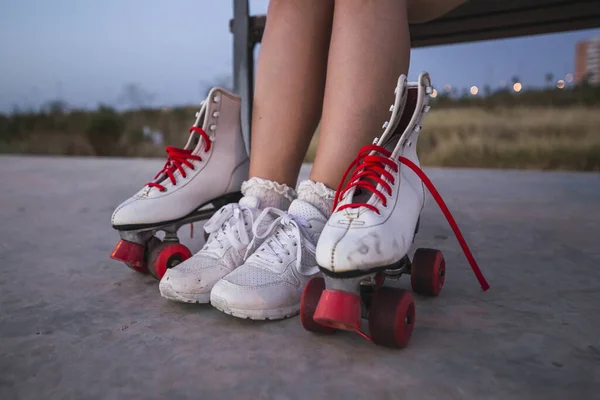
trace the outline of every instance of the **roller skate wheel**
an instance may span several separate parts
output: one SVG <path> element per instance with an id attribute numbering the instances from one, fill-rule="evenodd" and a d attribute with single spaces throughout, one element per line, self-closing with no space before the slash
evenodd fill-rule
<path id="1" fill-rule="evenodd" d="M 191 257 L 191 252 L 187 247 L 179 243 L 167 243 L 163 242 L 155 248 L 150 251 L 148 266 L 149 271 L 156 279 L 160 280 L 164 275 L 168 269 L 172 268 Z"/>
<path id="2" fill-rule="evenodd" d="M 320 324 L 314 320 L 314 314 L 322 294 L 325 289 L 325 283 L 323 278 L 317 277 L 310 280 L 306 286 L 302 294 L 300 306 L 300 317 L 302 325 L 306 331 L 325 334 L 331 334 L 335 332 L 335 329 Z"/>
<path id="3" fill-rule="evenodd" d="M 395 348 L 402 348 L 406 347 L 412 335 L 415 321 L 415 309 L 413 297 L 410 291 L 389 287 L 383 287 L 375 292 L 369 312 L 369 330 L 371 339 L 375 344 Z"/>
<path id="4" fill-rule="evenodd" d="M 411 285 L 413 292 L 422 295 L 435 297 L 438 296 L 444 284 L 446 271 L 444 258 L 442 252 L 436 249 L 420 248 L 415 252 L 411 268 Z"/>
<path id="5" fill-rule="evenodd" d="M 120 240 L 111 254 L 111 258 L 124 263 L 131 269 L 140 273 L 149 273 L 145 261 L 145 246 L 124 240 Z"/>
<path id="6" fill-rule="evenodd" d="M 337 329 L 354 331 L 360 329 L 361 325 L 361 303 L 359 295 L 336 290 L 329 290 L 325 289 L 322 293 L 314 314 L 314 320 L 318 323 L 322 325 Z"/>

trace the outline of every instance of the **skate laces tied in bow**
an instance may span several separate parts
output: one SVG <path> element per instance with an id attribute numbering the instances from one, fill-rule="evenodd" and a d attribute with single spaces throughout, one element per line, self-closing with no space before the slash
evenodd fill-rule
<path id="1" fill-rule="evenodd" d="M 174 175 L 174 171 L 178 170 L 184 178 L 187 176 L 184 165 L 194 171 L 195 167 L 189 160 L 202 161 L 201 156 L 193 155 L 191 150 L 184 149 L 171 146 L 167 146 L 166 149 L 168 156 L 167 160 L 163 168 L 157 174 L 154 179 L 156 179 L 164 173 L 167 175 L 173 185 L 176 185 L 176 179 Z M 198 127 L 190 127 L 190 133 L 195 132 L 201 135 L 201 137 L 206 145 L 204 151 L 207 152 L 210 150 L 211 144 L 210 138 L 204 130 Z M 167 189 L 159 183 L 149 182 L 147 186 L 156 188 L 163 192 Z"/>
<path id="2" fill-rule="evenodd" d="M 387 199 L 382 190 L 386 191 L 388 196 L 392 195 L 392 187 L 396 182 L 391 172 L 385 169 L 389 166 L 396 174 L 399 169 L 397 162 L 391 158 L 391 152 L 378 145 L 368 145 L 361 149 L 357 157 L 350 165 L 344 174 L 336 192 L 333 208 L 333 212 L 340 211 L 346 209 L 364 207 L 378 214 L 381 214 L 375 204 L 357 203 L 350 202 L 337 207 L 351 189 L 360 188 L 369 191 L 378 197 L 384 207 L 387 205 Z M 483 275 L 454 218 L 441 196 L 431 181 L 421 168 L 407 158 L 400 156 L 398 160 L 412 170 L 422 181 L 438 205 L 452 229 L 481 287 L 485 292 L 490 287 Z M 349 173 L 356 166 L 345 189 L 343 186 Z"/>
<path id="3" fill-rule="evenodd" d="M 216 248 L 224 249 L 222 241 L 225 237 L 236 250 L 240 250 L 249 245 L 251 241 L 246 228 L 248 221 L 245 220 L 244 215 L 248 216 L 250 225 L 253 223 L 253 215 L 250 209 L 235 203 L 231 203 L 221 208 L 219 212 L 215 213 L 204 225 L 204 230 L 209 234 L 217 233 L 214 237 L 208 239 L 205 245 L 205 249 Z"/>
<path id="4" fill-rule="evenodd" d="M 309 235 L 306 229 L 313 227 L 308 221 L 301 217 L 292 215 L 284 211 L 274 208 L 266 208 L 261 213 L 252 228 L 255 239 L 266 239 L 258 250 L 253 253 L 252 257 L 260 258 L 273 264 L 283 264 L 282 255 L 292 255 L 288 249 L 291 246 L 296 247 L 296 268 L 298 272 L 304 275 L 311 275 L 318 272 L 318 266 L 302 268 L 302 246 L 305 246 L 312 253 L 316 253 L 316 247 L 310 240 L 306 239 Z M 262 220 L 270 214 L 274 214 L 277 217 L 272 221 L 263 229 L 259 231 Z"/>

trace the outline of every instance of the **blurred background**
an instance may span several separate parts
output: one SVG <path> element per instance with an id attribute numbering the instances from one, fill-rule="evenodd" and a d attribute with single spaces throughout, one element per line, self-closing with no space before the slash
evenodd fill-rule
<path id="1" fill-rule="evenodd" d="M 77 0 L 2 0 L 0 6 L 0 153 L 21 153 L 84 156 L 163 157 L 165 145 L 184 146 L 198 106 L 212 86 L 232 87 L 232 36 L 228 26 L 233 14 L 231 1 L 176 0 L 169 2 L 154 0 Z M 429 166 L 553 169 L 600 171 L 600 29 L 414 49 L 412 53 L 409 77 L 414 80 L 422 69 L 430 72 L 435 88 L 431 114 L 425 120 L 419 147 L 422 164 Z M 251 14 L 265 14 L 269 0 L 250 0 Z M 316 148 L 317 134 L 305 159 L 311 162 Z"/>

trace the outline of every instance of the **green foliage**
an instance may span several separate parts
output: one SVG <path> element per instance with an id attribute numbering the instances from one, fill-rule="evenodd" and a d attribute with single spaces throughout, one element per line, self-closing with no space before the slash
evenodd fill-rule
<path id="1" fill-rule="evenodd" d="M 115 153 L 118 146 L 118 142 L 125 129 L 125 122 L 122 116 L 113 109 L 109 107 L 101 105 L 96 113 L 93 114 L 86 129 L 86 135 L 96 154 L 100 156 L 107 156 Z"/>
<path id="2" fill-rule="evenodd" d="M 516 93 L 510 87 L 493 91 L 485 85 L 476 97 L 467 92 L 462 97 L 456 87 L 449 93 L 440 92 L 432 101 L 432 113 L 425 119 L 424 132 L 418 144 L 424 165 L 592 170 L 600 171 L 600 88 L 586 82 L 575 87 L 569 86 L 561 91 L 553 86 Z M 39 112 L 15 109 L 10 115 L 0 115 L 0 153 L 23 153 L 46 154 L 151 157 L 164 157 L 164 145 L 183 146 L 188 138 L 188 130 L 193 122 L 197 106 L 155 109 L 145 108 L 120 112 L 106 105 L 94 110 L 71 110 L 66 103 L 59 101 L 48 102 Z M 306 161 L 311 161 L 315 154 L 317 142 L 316 137 L 311 143 Z M 128 102 L 140 101 L 137 91 L 130 90 Z M 152 142 L 149 132 L 159 132 L 163 141 Z"/>

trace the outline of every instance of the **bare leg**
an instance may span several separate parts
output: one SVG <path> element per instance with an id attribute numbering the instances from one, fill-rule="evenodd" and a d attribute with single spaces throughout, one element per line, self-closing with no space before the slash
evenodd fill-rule
<path id="1" fill-rule="evenodd" d="M 250 177 L 262 178 L 295 187 L 298 174 L 307 149 L 318 122 L 322 106 L 329 45 L 333 15 L 333 0 L 271 0 L 268 11 L 268 17 L 258 63 L 252 124 L 252 145 L 250 169 Z"/>
<path id="2" fill-rule="evenodd" d="M 465 0 L 428 0 L 424 3 L 420 0 L 336 0 L 331 41 L 329 53 L 324 105 L 317 154 L 311 174 L 311 180 L 323 183 L 331 188 L 336 188 L 343 173 L 361 147 L 370 143 L 374 137 L 382 132 L 381 125 L 389 117 L 388 108 L 393 98 L 392 91 L 400 74 L 407 74 L 410 57 L 410 43 L 408 20 L 423 21 L 436 18 L 454 8 Z"/>
<path id="3" fill-rule="evenodd" d="M 317 182 L 321 182 L 331 188 L 337 187 L 341 176 L 361 147 L 369 143 L 381 130 L 381 126 L 388 116 L 388 108 L 398 76 L 408 72 L 410 46 L 406 4 L 406 0 L 381 0 L 375 1 L 353 0 L 336 1 L 332 35 L 329 54 L 324 106 L 317 153 L 310 179 Z"/>

